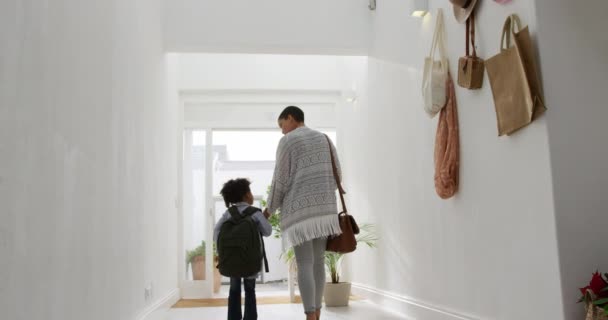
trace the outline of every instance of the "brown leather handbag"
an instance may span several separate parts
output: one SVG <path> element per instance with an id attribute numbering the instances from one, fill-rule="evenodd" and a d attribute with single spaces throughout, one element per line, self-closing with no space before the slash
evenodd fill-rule
<path id="1" fill-rule="evenodd" d="M 464 88 L 471 89 L 479 89 L 483 86 L 484 66 L 484 60 L 477 56 L 475 41 L 475 12 L 474 10 L 466 21 L 466 56 L 459 58 L 458 77 L 458 85 Z M 470 55 L 470 46 L 472 46 L 472 55 Z"/>
<path id="2" fill-rule="evenodd" d="M 342 233 L 336 236 L 332 236 L 328 238 L 326 250 L 328 251 L 345 254 L 355 251 L 357 243 L 355 236 L 360 230 L 353 216 L 348 214 L 344 198 L 345 192 L 341 184 L 340 177 L 338 176 L 336 163 L 332 149 L 332 145 L 328 136 L 326 135 L 329 145 L 330 154 L 331 158 L 334 178 L 335 178 L 339 192 L 343 211 L 339 213 L 339 220 Z"/>

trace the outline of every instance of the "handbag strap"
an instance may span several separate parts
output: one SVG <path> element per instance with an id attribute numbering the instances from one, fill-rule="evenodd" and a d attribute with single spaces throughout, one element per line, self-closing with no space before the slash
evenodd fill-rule
<path id="1" fill-rule="evenodd" d="M 511 16 L 509 16 L 505 21 L 503 27 L 500 46 L 500 50 L 502 51 L 507 49 L 510 47 L 511 39 Z"/>
<path id="2" fill-rule="evenodd" d="M 447 56 L 444 44 L 445 39 L 444 32 L 444 25 L 443 12 L 440 7 L 438 10 L 435 29 L 434 31 L 432 43 L 431 48 L 429 55 L 432 59 L 434 57 L 435 51 L 439 48 L 441 59 L 446 59 Z"/>
<path id="3" fill-rule="evenodd" d="M 501 51 L 508 49 L 511 45 L 511 38 L 512 34 L 518 33 L 521 29 L 521 22 L 520 17 L 515 14 L 511 14 L 506 20 L 504 25 L 502 34 L 500 47 Z M 517 32 L 516 30 L 517 27 Z"/>
<path id="4" fill-rule="evenodd" d="M 521 21 L 518 15 L 516 14 L 512 14 L 511 17 L 512 23 L 512 27 L 511 32 L 514 34 L 520 32 L 522 28 L 521 25 Z M 515 30 L 516 28 L 517 26 L 517 31 Z"/>
<path id="5" fill-rule="evenodd" d="M 341 202 L 343 209 L 343 211 L 339 213 L 339 214 L 348 212 L 346 206 L 343 194 L 345 194 L 346 193 L 341 184 L 340 178 L 338 175 L 337 170 L 337 166 L 335 161 L 335 157 L 333 152 L 331 140 L 330 140 L 329 136 L 325 135 L 329 145 L 329 148 L 332 165 L 333 174 L 338 188 Z"/>
<path id="6" fill-rule="evenodd" d="M 470 45 L 472 45 L 473 49 L 473 57 L 477 57 L 475 41 L 475 11 L 474 9 L 471 13 L 470 17 L 466 20 L 466 56 L 468 57 L 470 54 Z"/>
<path id="7" fill-rule="evenodd" d="M 439 23 L 440 23 L 439 19 L 439 15 L 441 15 L 440 9 L 438 9 L 438 15 L 436 21 L 435 28 L 433 32 L 433 36 L 429 53 L 429 57 L 433 57 L 436 45 L 439 27 Z"/>

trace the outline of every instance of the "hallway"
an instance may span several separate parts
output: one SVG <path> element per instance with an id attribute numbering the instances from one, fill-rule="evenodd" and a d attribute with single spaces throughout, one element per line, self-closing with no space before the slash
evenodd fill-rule
<path id="1" fill-rule="evenodd" d="M 0 320 L 224 320 L 225 308 L 171 309 L 179 299 L 212 298 L 216 282 L 212 226 L 226 208 L 218 189 L 228 178 L 251 177 L 255 205 L 262 206 L 275 165 L 276 147 L 282 136 L 276 119 L 283 108 L 294 103 L 307 113 L 306 125 L 329 135 L 339 156 L 349 212 L 362 224 L 373 225 L 379 237 L 375 247 L 361 246 L 334 269 L 360 299 L 345 308 L 328 308 L 323 319 L 510 320 L 583 320 L 585 307 L 577 302 L 593 271 L 607 272 L 608 111 L 605 92 L 608 81 L 608 37 L 604 27 L 608 6 L 607 0 L 477 0 L 475 21 L 477 54 L 486 62 L 503 52 L 501 41 L 507 17 L 516 14 L 529 32 L 548 111 L 513 134 L 499 136 L 494 89 L 486 71 L 478 91 L 455 85 L 453 104 L 458 120 L 458 182 L 454 198 L 442 199 L 436 192 L 436 177 L 443 177 L 436 164 L 438 117 L 430 118 L 424 109 L 423 70 L 440 13 L 444 16 L 446 68 L 458 84 L 459 61 L 465 54 L 466 24 L 456 18 L 453 0 L 6 0 L 0 2 Z M 272 265 L 259 283 L 283 283 L 294 273 L 282 254 L 288 252 L 279 236 L 267 241 Z M 300 304 L 260 305 L 260 320 L 302 320 Z M 514 71 L 527 69 L 523 67 L 502 70 L 506 78 Z M 524 76 L 514 79 L 524 87 L 530 81 Z M 514 89 L 502 89 L 512 98 Z"/>

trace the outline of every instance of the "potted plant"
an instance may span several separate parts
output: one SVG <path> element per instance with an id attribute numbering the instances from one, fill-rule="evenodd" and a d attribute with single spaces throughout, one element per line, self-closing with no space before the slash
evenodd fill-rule
<path id="1" fill-rule="evenodd" d="M 325 264 L 331 278 L 331 282 L 327 283 L 324 292 L 324 297 L 326 306 L 331 307 L 348 306 L 349 299 L 351 291 L 351 282 L 340 282 L 340 274 L 341 264 L 344 258 L 344 254 L 326 251 L 325 256 Z M 362 224 L 360 227 L 360 234 L 356 236 L 357 244 L 362 243 L 371 248 L 375 248 L 379 239 L 376 233 L 375 226 L 372 224 Z"/>
<path id="2" fill-rule="evenodd" d="M 325 265 L 331 277 L 331 282 L 327 283 L 325 288 L 324 295 L 326 306 L 332 307 L 341 306 L 347 306 L 349 300 L 351 289 L 351 283 L 345 282 L 340 282 L 340 273 L 341 263 L 345 255 L 328 251 L 325 254 Z M 379 239 L 376 233 L 374 224 L 362 224 L 360 227 L 360 234 L 356 236 L 357 243 L 363 243 L 371 248 L 375 248 L 376 244 Z M 292 282 L 298 278 L 295 276 L 297 272 L 297 267 L 295 261 L 295 253 L 293 248 L 288 248 L 281 256 L 289 267 L 289 276 Z M 269 217 L 269 221 L 273 229 L 275 238 L 281 238 L 281 233 L 279 211 Z M 267 207 L 267 201 L 261 199 L 261 206 Z M 292 290 L 294 289 L 290 288 L 290 294 L 292 297 L 292 302 L 295 302 Z M 267 190 L 267 195 L 269 194 L 270 185 Z"/>
<path id="3" fill-rule="evenodd" d="M 193 280 L 205 280 L 206 270 L 205 257 L 206 251 L 206 246 L 205 241 L 202 241 L 200 245 L 195 248 L 196 249 L 186 251 L 186 273 L 191 265 L 191 267 Z"/>
<path id="4" fill-rule="evenodd" d="M 205 260 L 206 252 L 206 246 L 205 241 L 202 241 L 200 245 L 195 248 L 196 249 L 186 251 L 186 273 L 191 265 L 193 280 L 206 280 L 206 258 Z M 214 293 L 218 293 L 220 289 L 221 285 L 221 280 L 222 276 L 219 272 L 219 269 L 215 267 L 218 263 L 218 256 L 216 244 L 214 242 L 213 249 L 214 263 L 213 267 L 214 271 Z"/>
<path id="5" fill-rule="evenodd" d="M 297 269 L 295 261 L 295 254 L 292 247 L 281 253 L 280 258 L 283 259 L 288 266 L 288 285 L 290 298 L 290 302 L 294 303 L 296 302 L 295 289 L 295 285 L 297 282 Z M 282 233 L 280 225 L 280 210 L 275 211 L 268 219 L 272 227 L 273 233 L 273 237 L 279 239 L 281 238 Z M 263 199 L 259 202 L 262 207 L 267 207 L 267 200 Z M 268 197 L 270 192 L 271 186 L 268 186 L 266 196 Z"/>
<path id="6" fill-rule="evenodd" d="M 276 212 L 271 215 L 268 219 L 270 224 L 271 224 L 273 232 L 273 236 L 278 239 L 281 238 L 280 217 L 279 219 L 280 210 L 277 210 Z M 259 201 L 262 208 L 267 207 L 267 200 L 263 199 Z M 266 194 L 267 198 L 268 197 L 270 193 L 271 186 L 268 186 Z"/>
<path id="7" fill-rule="evenodd" d="M 295 252 L 292 246 L 288 249 L 279 256 L 284 260 L 288 267 L 288 287 L 290 299 L 290 303 L 296 303 L 295 286 L 297 283 L 297 265 L 295 259 Z"/>
<path id="8" fill-rule="evenodd" d="M 586 320 L 608 320 L 608 273 L 605 273 L 603 277 L 597 270 L 593 275 L 589 285 L 580 289 L 582 295 L 578 302 L 585 302 L 585 306 L 587 310 Z"/>
<path id="9" fill-rule="evenodd" d="M 340 274 L 341 264 L 345 255 L 338 253 L 325 251 L 325 266 L 331 278 L 331 282 L 326 283 L 324 294 L 324 298 L 326 306 L 333 307 L 348 306 L 349 299 L 351 291 L 351 283 L 340 281 Z M 374 224 L 361 224 L 360 229 L 361 233 L 356 236 L 357 244 L 362 243 L 371 248 L 375 248 L 378 240 Z M 289 265 L 290 270 L 294 275 L 297 271 L 295 261 L 295 253 L 292 247 L 281 255 L 285 262 Z"/>

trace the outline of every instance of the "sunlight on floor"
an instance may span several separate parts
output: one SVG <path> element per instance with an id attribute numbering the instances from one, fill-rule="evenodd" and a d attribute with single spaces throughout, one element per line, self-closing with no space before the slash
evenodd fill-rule
<path id="1" fill-rule="evenodd" d="M 351 300 L 349 307 L 329 308 L 323 308 L 323 320 L 357 320 L 359 319 L 404 320 L 408 318 L 388 310 L 383 310 L 378 306 L 366 300 L 362 300 L 355 298 Z M 166 320 L 219 320 L 226 319 L 227 307 L 214 307 L 173 308 L 169 310 Z M 297 320 L 305 318 L 303 312 L 302 305 L 299 303 L 290 304 L 284 303 L 282 304 L 258 304 L 258 319 L 273 320 L 286 319 Z M 258 284 L 256 287 L 256 295 L 258 299 L 267 300 L 274 300 L 288 301 L 288 291 L 285 283 L 276 283 Z M 220 299 L 226 299 L 229 289 L 227 285 L 223 285 L 219 293 L 213 295 L 213 300 Z"/>

